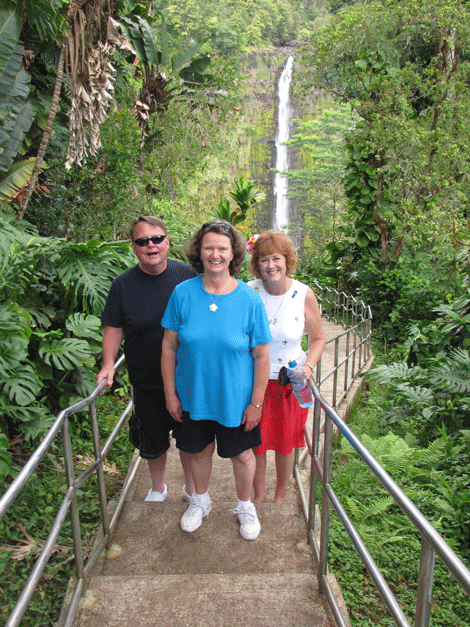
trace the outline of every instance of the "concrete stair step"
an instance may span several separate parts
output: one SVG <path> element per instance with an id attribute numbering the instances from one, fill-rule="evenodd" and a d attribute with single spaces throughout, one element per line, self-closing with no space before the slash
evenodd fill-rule
<path id="1" fill-rule="evenodd" d="M 240 536 L 238 519 L 230 510 L 236 503 L 222 502 L 213 503 L 213 508 L 208 517 L 203 519 L 201 527 L 192 533 L 184 533 L 180 527 L 180 519 L 187 506 L 181 499 L 181 503 L 164 502 L 160 503 L 126 503 L 113 538 L 113 543 L 101 561 L 97 575 L 153 576 L 165 574 L 186 575 L 190 574 L 309 573 L 313 572 L 312 552 L 306 541 L 305 523 L 298 505 L 257 504 L 257 511 L 261 526 L 261 533 L 255 542 L 247 542 Z"/>
<path id="2" fill-rule="evenodd" d="M 332 623 L 323 606 L 325 601 L 319 597 L 315 575 L 306 573 L 274 574 L 225 574 L 178 575 L 102 576 L 93 578 L 81 602 L 79 614 L 74 624 L 78 627 L 137 627 L 163 625 L 174 627 L 210 627 L 214 626 L 237 627 L 250 624 L 259 627 L 331 627 Z"/>

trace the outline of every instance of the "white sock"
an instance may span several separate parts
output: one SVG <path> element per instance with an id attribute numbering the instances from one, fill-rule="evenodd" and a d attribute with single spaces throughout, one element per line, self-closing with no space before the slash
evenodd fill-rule
<path id="1" fill-rule="evenodd" d="M 243 501 L 238 498 L 238 502 L 237 506 L 238 508 L 247 509 L 251 504 L 251 499 L 246 500 L 248 501 Z"/>
<path id="2" fill-rule="evenodd" d="M 194 492 L 194 494 L 198 497 L 201 502 L 206 502 L 210 501 L 210 497 L 208 491 L 205 492 L 205 493 L 201 495 Z"/>

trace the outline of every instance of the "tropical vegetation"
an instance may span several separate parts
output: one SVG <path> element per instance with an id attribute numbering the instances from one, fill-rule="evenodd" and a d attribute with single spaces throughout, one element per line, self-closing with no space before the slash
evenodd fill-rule
<path id="1" fill-rule="evenodd" d="M 470 10 L 464 0 L 386 0 L 313 2 L 293 0 L 176 1 L 122 0 L 4 0 L 0 10 L 0 472 L 5 484 L 13 477 L 58 411 L 92 390 L 100 358 L 100 315 L 111 280 L 134 261 L 126 238 L 129 220 L 142 212 L 164 217 L 171 236 L 171 256 L 184 258 L 183 245 L 197 224 L 212 218 L 226 218 L 248 236 L 271 225 L 275 79 L 288 54 L 296 51 L 293 89 L 295 112 L 289 148 L 292 158 L 288 173 L 293 233 L 301 233 L 299 278 L 308 282 L 318 278 L 367 302 L 372 307 L 376 361 L 360 403 L 349 419 L 353 428 L 459 554 L 469 561 L 470 438 L 469 150 L 470 64 L 468 49 Z M 400 601 L 407 610 L 413 606 L 416 569 L 407 557 L 417 538 L 388 500 L 369 483 L 347 444 L 339 441 L 335 456 L 335 490 L 372 494 L 368 505 L 349 495 L 349 513 L 373 544 L 372 551 L 384 570 L 396 576 Z M 330 567 L 337 573 L 354 625 L 390 625 L 390 620 L 339 529 L 334 526 Z M 25 534 L 42 536 L 53 500 L 65 487 L 44 488 L 61 452 L 56 449 L 9 523 L 1 520 L 2 546 L 25 543 Z M 438 568 L 432 620 L 434 625 L 466 624 L 469 604 Z M 1 551 L 2 613 L 7 614 L 13 601 L 5 593 L 7 580 L 20 582 L 40 543 L 29 543 L 21 559 L 10 559 L 11 550 Z M 28 625 L 53 623 L 59 607 L 50 605 L 48 618 L 41 615 L 52 593 L 46 582 L 34 602 Z M 124 374 L 114 396 L 102 397 L 103 421 L 109 428 L 128 388 Z M 68 579 L 73 549 L 68 546 L 68 557 L 52 566 L 52 580 Z M 79 420 L 72 426 L 80 455 L 86 455 L 87 426 Z M 130 452 L 124 439 L 113 461 L 125 468 Z M 48 501 L 43 512 L 29 504 L 36 493 Z"/>

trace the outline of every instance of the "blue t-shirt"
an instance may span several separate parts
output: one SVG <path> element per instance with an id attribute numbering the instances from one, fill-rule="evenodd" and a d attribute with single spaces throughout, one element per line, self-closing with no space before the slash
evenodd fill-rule
<path id="1" fill-rule="evenodd" d="M 162 320 L 162 326 L 178 333 L 179 345 L 177 349 L 175 379 L 177 393 L 184 411 L 188 411 L 192 420 L 213 420 L 227 427 L 236 427 L 241 424 L 244 410 L 250 404 L 253 384 L 253 360 L 250 349 L 258 345 L 267 344 L 272 340 L 266 313 L 259 295 L 251 288 L 239 280 L 236 289 L 229 294 L 210 297 L 203 285 L 202 277 L 196 277 L 177 286 L 173 292 Z M 213 313 L 209 309 L 214 298 L 218 309 Z"/>

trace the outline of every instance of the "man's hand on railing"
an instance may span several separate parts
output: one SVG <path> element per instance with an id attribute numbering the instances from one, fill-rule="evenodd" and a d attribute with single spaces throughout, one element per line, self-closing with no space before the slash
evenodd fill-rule
<path id="1" fill-rule="evenodd" d="M 114 375 L 115 371 L 114 364 L 107 366 L 103 366 L 97 376 L 97 384 L 98 386 L 103 379 L 107 379 L 107 383 L 104 389 L 108 389 L 112 386 L 114 379 Z"/>

